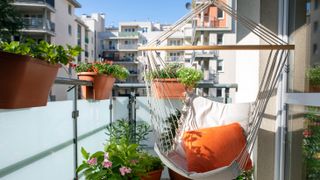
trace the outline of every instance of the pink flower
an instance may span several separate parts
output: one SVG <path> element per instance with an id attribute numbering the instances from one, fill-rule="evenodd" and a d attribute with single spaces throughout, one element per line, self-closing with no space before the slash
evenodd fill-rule
<path id="1" fill-rule="evenodd" d="M 104 160 L 102 163 L 103 167 L 108 168 L 112 167 L 112 162 L 108 160 Z"/>
<path id="2" fill-rule="evenodd" d="M 130 169 L 132 168 L 122 167 L 120 168 L 119 169 L 121 174 L 123 177 L 126 173 L 127 174 L 131 173 L 132 170 Z"/>
<path id="3" fill-rule="evenodd" d="M 87 162 L 89 165 L 94 166 L 92 165 L 97 165 L 97 158 L 91 158 L 93 159 L 89 159 Z"/>

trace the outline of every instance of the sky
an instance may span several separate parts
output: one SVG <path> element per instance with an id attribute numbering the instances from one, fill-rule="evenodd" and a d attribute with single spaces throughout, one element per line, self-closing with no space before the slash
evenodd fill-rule
<path id="1" fill-rule="evenodd" d="M 79 4 L 80 2 L 83 7 L 76 10 L 76 15 L 89 14 L 96 12 L 105 13 L 106 15 L 106 26 L 118 26 L 118 22 L 137 21 L 149 21 L 168 24 L 169 23 L 173 23 L 179 19 L 189 11 L 185 7 L 186 2 L 191 2 L 191 0 L 78 0 Z"/>

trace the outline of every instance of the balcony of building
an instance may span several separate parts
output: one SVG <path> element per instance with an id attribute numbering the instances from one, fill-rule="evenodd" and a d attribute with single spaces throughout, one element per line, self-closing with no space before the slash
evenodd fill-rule
<path id="1" fill-rule="evenodd" d="M 167 56 L 166 58 L 166 62 L 170 62 L 174 63 L 175 62 L 179 63 L 180 62 L 184 62 L 185 60 L 184 56 Z"/>
<path id="2" fill-rule="evenodd" d="M 54 0 L 14 0 L 12 4 L 19 10 L 31 11 L 35 11 L 37 9 L 41 10 L 45 9 L 50 12 L 55 12 L 55 5 Z"/>
<path id="3" fill-rule="evenodd" d="M 231 30 L 231 26 L 230 22 L 227 21 L 227 18 L 219 18 L 212 16 L 204 16 L 203 18 L 199 17 L 195 19 L 196 21 L 196 26 L 195 30 L 198 31 L 229 31 Z"/>
<path id="4" fill-rule="evenodd" d="M 118 49 L 120 51 L 138 51 L 138 44 L 119 44 Z"/>
<path id="5" fill-rule="evenodd" d="M 51 35 L 55 35 L 55 23 L 54 23 L 47 19 L 34 17 L 23 17 L 22 19 L 23 21 L 24 29 L 20 30 L 23 32 L 36 33 L 45 33 Z"/>
<path id="6" fill-rule="evenodd" d="M 119 32 L 118 35 L 118 37 L 116 38 L 121 39 L 139 39 L 139 33 L 137 32 Z"/>
<path id="7" fill-rule="evenodd" d="M 206 58 L 217 59 L 219 56 L 219 51 L 213 50 L 205 50 L 203 51 L 198 51 L 194 53 L 195 58 Z"/>

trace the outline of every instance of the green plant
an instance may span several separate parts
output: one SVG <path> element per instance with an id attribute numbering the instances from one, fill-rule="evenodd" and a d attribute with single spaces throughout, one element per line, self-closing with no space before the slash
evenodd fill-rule
<path id="1" fill-rule="evenodd" d="M 132 142 L 139 144 L 140 148 L 141 147 L 145 146 L 141 143 L 146 140 L 147 140 L 146 136 L 150 133 L 150 127 L 151 126 L 146 123 L 142 122 L 137 124 L 135 130 L 134 130 L 132 125 L 126 120 L 124 119 L 120 119 L 113 123 L 108 126 L 107 125 L 107 130 L 106 135 L 108 135 L 109 136 L 111 141 L 119 142 L 119 137 L 122 137 L 125 142 L 129 144 L 130 143 L 134 143 Z"/>
<path id="2" fill-rule="evenodd" d="M 307 76 L 310 81 L 311 84 L 314 85 L 320 85 L 320 66 L 315 66 L 317 67 L 310 68 L 307 72 Z"/>
<path id="3" fill-rule="evenodd" d="M 140 166 L 146 170 L 146 172 L 149 172 L 158 170 L 163 169 L 163 164 L 161 160 L 158 157 L 150 155 L 150 154 L 146 152 L 142 152 L 140 153 L 139 162 Z"/>
<path id="4" fill-rule="evenodd" d="M 125 80 L 129 75 L 130 74 L 128 70 L 124 67 L 119 65 L 112 65 L 105 63 L 96 63 L 92 64 L 88 63 L 82 63 L 76 67 L 76 72 L 80 73 L 81 72 L 96 72 L 99 74 L 111 75 L 112 76 L 117 79 L 121 80 Z"/>
<path id="5" fill-rule="evenodd" d="M 161 136 L 161 139 L 164 143 L 164 150 L 166 151 L 171 150 L 172 145 L 175 137 L 176 137 L 176 131 L 178 127 L 178 120 L 179 120 L 181 116 L 181 112 L 177 109 L 176 109 L 175 113 L 170 114 L 168 118 L 165 121 L 165 123 L 169 126 L 164 128 L 164 131 Z"/>
<path id="6" fill-rule="evenodd" d="M 200 81 L 203 77 L 203 73 L 200 71 L 196 70 L 192 68 L 183 67 L 185 68 L 181 68 L 177 70 L 178 77 L 181 83 L 188 87 L 195 87 L 196 83 Z"/>
<path id="7" fill-rule="evenodd" d="M 184 67 L 182 64 L 167 64 L 164 68 L 157 70 L 152 71 L 147 74 L 147 78 L 150 80 L 155 79 L 163 79 L 170 78 L 168 79 L 177 78 L 183 84 L 188 87 L 194 87 L 198 81 L 200 81 L 203 77 L 203 73 L 200 71 L 193 68 Z"/>
<path id="8" fill-rule="evenodd" d="M 241 175 L 240 175 L 234 180 L 252 180 L 253 169 L 251 170 L 242 172 Z"/>
<path id="9" fill-rule="evenodd" d="M 11 37 L 15 35 L 19 35 L 18 30 L 22 29 L 23 27 L 23 22 L 20 15 L 12 4 L 13 0 L 1 0 L 0 3 L 0 41 L 6 41 L 11 40 Z"/>
<path id="10" fill-rule="evenodd" d="M 310 112 L 306 114 L 305 113 L 306 123 L 306 128 L 303 133 L 303 149 L 304 161 L 306 169 L 306 179 L 311 180 L 315 180 L 319 178 L 320 176 L 320 118 L 319 114 L 313 113 L 319 110 L 318 108 L 314 107 L 308 107 L 308 108 Z"/>
<path id="11" fill-rule="evenodd" d="M 127 179 L 134 180 L 147 175 L 147 172 L 164 168 L 159 158 L 150 155 L 139 148 L 141 141 L 146 139 L 146 136 L 150 130 L 149 131 L 149 126 L 144 123 L 137 125 L 136 134 L 136 143 L 133 143 L 131 138 L 133 137 L 130 133 L 132 132 L 132 128 L 128 121 L 122 119 L 115 122 L 109 125 L 107 129 L 107 133 L 110 137 L 109 141 L 105 146 L 104 151 L 99 151 L 91 155 L 83 147 L 81 151 L 84 159 L 81 165 L 78 167 L 77 172 L 83 172 L 87 180 L 102 180 L 106 179 L 110 180 Z"/>
<path id="12" fill-rule="evenodd" d="M 59 45 L 49 44 L 49 43 L 45 41 L 41 41 L 37 44 L 34 40 L 28 39 L 27 41 L 23 43 L 21 42 L 13 41 L 9 43 L 7 42 L 1 42 L 0 47 L 3 51 L 22 55 L 28 55 L 32 57 L 40 59 L 48 62 L 51 64 L 55 64 L 60 63 L 65 65 L 72 61 L 74 57 L 78 56 L 82 50 L 79 46 L 71 47 L 68 44 L 66 50 L 63 46 Z"/>

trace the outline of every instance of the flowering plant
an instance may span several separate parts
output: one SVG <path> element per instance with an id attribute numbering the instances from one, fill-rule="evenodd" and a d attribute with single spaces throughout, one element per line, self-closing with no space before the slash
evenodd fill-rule
<path id="1" fill-rule="evenodd" d="M 105 146 L 104 151 L 99 151 L 91 155 L 83 147 L 81 150 L 84 160 L 82 164 L 78 167 L 77 172 L 83 172 L 87 180 L 102 180 L 106 179 L 111 180 L 128 179 L 132 180 L 139 179 L 142 177 L 148 177 L 147 173 L 154 170 L 162 169 L 163 166 L 159 158 L 152 156 L 145 152 L 141 151 L 141 145 L 132 142 L 132 136 L 129 135 L 130 129 L 128 121 L 124 120 L 119 120 L 111 124 L 107 129 L 108 133 L 106 134 L 110 136 L 109 142 Z M 137 131 L 135 135 L 136 138 L 135 142 L 141 143 L 141 141 L 146 139 L 145 137 L 149 131 L 149 126 L 143 123 L 144 124 L 138 124 L 136 128 Z"/>

